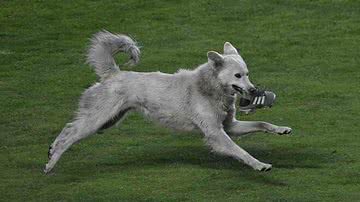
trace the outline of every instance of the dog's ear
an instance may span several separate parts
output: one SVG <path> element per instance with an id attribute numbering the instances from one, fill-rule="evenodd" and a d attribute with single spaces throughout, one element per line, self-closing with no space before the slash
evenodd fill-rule
<path id="1" fill-rule="evenodd" d="M 208 58 L 208 62 L 212 64 L 214 64 L 215 67 L 220 66 L 224 63 L 224 57 L 220 54 L 214 51 L 209 51 L 207 54 Z"/>
<path id="2" fill-rule="evenodd" d="M 224 47 L 224 54 L 226 55 L 230 55 L 234 54 L 238 55 L 237 49 L 229 42 L 225 42 Z"/>

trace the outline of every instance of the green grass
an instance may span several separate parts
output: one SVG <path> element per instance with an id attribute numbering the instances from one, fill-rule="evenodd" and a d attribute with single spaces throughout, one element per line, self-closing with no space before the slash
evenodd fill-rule
<path id="1" fill-rule="evenodd" d="M 219 1 L 159 1 L 37 1 L 1 0 L 0 8 L 0 201 L 248 201 L 358 201 L 360 197 L 360 138 L 359 134 L 360 96 L 359 84 L 360 78 L 359 60 L 360 46 L 360 1 L 342 0 L 295 1 L 277 0 L 237 1 L 233 0 Z M 58 163 L 53 175 L 47 176 L 42 173 L 42 169 L 47 160 L 48 146 L 71 118 L 81 92 L 96 80 L 96 76 L 84 63 L 84 56 L 90 35 L 104 28 L 111 31 L 131 34 L 142 46 L 142 63 L 133 69 L 137 71 L 160 71 L 173 73 L 179 68 L 193 68 L 207 60 L 206 55 L 207 50 L 222 51 L 223 42 L 229 41 L 241 49 L 241 53 L 247 62 L 254 82 L 273 90 L 279 95 L 274 109 L 258 111 L 255 115 L 238 118 L 249 120 L 263 120 L 294 128 L 294 136 L 274 136 L 260 133 L 237 140 L 238 144 L 264 162 L 271 162 L 275 168 L 269 173 L 259 173 L 231 159 L 211 154 L 204 145 L 199 134 L 174 132 L 154 125 L 137 114 L 130 115 L 122 125 L 92 137 L 71 148 Z"/>

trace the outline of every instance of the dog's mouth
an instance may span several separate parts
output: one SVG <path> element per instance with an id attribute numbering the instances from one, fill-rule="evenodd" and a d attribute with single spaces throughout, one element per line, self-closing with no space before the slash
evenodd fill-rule
<path id="1" fill-rule="evenodd" d="M 240 87 L 236 85 L 232 85 L 233 89 L 241 94 L 245 93 L 244 92 L 244 90 Z"/>

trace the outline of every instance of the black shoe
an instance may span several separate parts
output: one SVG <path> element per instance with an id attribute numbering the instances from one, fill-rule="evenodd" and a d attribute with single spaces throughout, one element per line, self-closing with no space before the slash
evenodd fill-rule
<path id="1" fill-rule="evenodd" d="M 272 107 L 272 106 L 274 103 L 276 98 L 276 94 L 270 91 L 258 90 L 257 91 L 257 92 L 251 95 L 249 99 L 245 98 L 240 98 L 239 105 L 240 107 L 240 111 L 245 111 L 245 112 L 250 110 L 262 108 L 267 107 Z"/>

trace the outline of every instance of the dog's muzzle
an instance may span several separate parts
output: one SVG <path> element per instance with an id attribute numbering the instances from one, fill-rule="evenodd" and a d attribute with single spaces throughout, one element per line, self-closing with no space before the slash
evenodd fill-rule
<path id="1" fill-rule="evenodd" d="M 250 88 L 246 90 L 236 85 L 232 85 L 232 88 L 238 93 L 242 96 L 249 97 L 257 95 L 259 91 L 260 90 L 254 87 Z"/>

